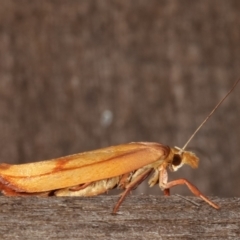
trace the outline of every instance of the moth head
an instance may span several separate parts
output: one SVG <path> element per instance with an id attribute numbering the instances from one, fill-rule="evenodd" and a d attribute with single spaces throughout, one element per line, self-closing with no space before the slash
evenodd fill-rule
<path id="1" fill-rule="evenodd" d="M 182 150 L 176 147 L 174 148 L 173 149 L 173 155 L 172 160 L 170 164 L 170 168 L 172 171 L 176 171 L 185 164 L 187 164 L 191 166 L 192 168 L 196 168 L 198 167 L 199 159 L 194 153 L 186 151 L 182 151 Z"/>

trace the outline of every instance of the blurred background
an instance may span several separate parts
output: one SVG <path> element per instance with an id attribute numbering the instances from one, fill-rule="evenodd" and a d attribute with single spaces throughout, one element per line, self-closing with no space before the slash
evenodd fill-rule
<path id="1" fill-rule="evenodd" d="M 129 1 L 125 0 L 73 1 L 2 0 L 0 11 L 0 161 L 8 163 L 22 163 L 49 159 L 108 146 L 135 141 L 144 141 L 159 142 L 166 145 L 182 147 L 194 131 L 240 76 L 240 0 L 203 0 L 199 1 L 185 0 L 150 0 Z M 194 151 L 200 158 L 200 166 L 196 171 L 187 166 L 170 175 L 170 179 L 186 178 L 199 187 L 206 195 L 216 195 L 221 197 L 240 196 L 240 84 L 190 143 L 188 150 Z M 141 193 L 162 194 L 157 187 L 150 190 L 144 185 L 134 192 Z M 185 186 L 178 186 L 173 192 L 187 195 L 191 194 Z"/>

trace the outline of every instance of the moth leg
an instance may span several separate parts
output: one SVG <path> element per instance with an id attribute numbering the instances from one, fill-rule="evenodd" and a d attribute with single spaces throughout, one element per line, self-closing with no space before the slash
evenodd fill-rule
<path id="1" fill-rule="evenodd" d="M 93 183 L 91 182 L 83 184 L 76 186 L 70 187 L 69 190 L 72 191 L 78 191 L 83 189 L 87 187 Z"/>
<path id="2" fill-rule="evenodd" d="M 164 189 L 163 191 L 165 196 L 170 196 L 170 189 L 168 188 L 169 189 Z"/>
<path id="3" fill-rule="evenodd" d="M 163 191 L 165 196 L 170 196 L 170 189 L 165 186 L 167 184 L 168 180 L 168 175 L 166 169 L 160 171 L 159 182 L 160 188 L 162 188 L 163 183 L 164 185 Z"/>
<path id="4" fill-rule="evenodd" d="M 115 214 L 118 210 L 120 206 L 126 197 L 130 192 L 130 191 L 134 189 L 140 184 L 148 177 L 152 170 L 153 169 L 148 169 L 148 170 L 144 172 L 140 175 L 138 176 L 134 179 L 129 184 L 125 186 L 125 191 L 122 193 L 120 198 L 116 204 L 113 209 L 113 212 L 111 213 Z"/>
<path id="5" fill-rule="evenodd" d="M 159 179 L 160 175 L 159 174 L 159 170 L 155 170 L 154 174 L 151 177 L 148 182 L 149 186 L 151 187 L 158 183 L 159 183 Z M 166 175 L 168 174 L 162 174 L 161 176 L 162 180 L 161 181 L 165 183 L 167 183 L 168 176 Z M 169 196 L 170 194 L 170 189 L 163 189 L 164 193 L 165 196 Z"/>
<path id="6" fill-rule="evenodd" d="M 127 184 L 129 183 L 129 178 L 130 180 L 132 176 L 132 172 L 128 173 L 127 173 L 121 176 L 118 186 L 118 188 L 123 189 L 124 189 Z"/>
<path id="7" fill-rule="evenodd" d="M 195 196 L 199 197 L 211 206 L 216 209 L 217 209 L 221 208 L 216 204 L 214 203 L 203 194 L 199 191 L 199 189 L 187 180 L 185 179 L 180 179 L 168 182 L 169 183 L 161 182 L 161 175 L 163 175 L 167 173 L 166 169 L 162 169 L 160 173 L 160 185 L 163 190 L 167 189 L 171 189 L 169 188 L 179 185 L 184 185 L 184 183 Z"/>

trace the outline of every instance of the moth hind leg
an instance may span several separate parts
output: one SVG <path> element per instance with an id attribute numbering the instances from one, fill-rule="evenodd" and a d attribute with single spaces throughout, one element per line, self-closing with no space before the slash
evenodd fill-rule
<path id="1" fill-rule="evenodd" d="M 93 183 L 91 182 L 87 182 L 89 183 L 86 183 L 75 186 L 69 188 L 70 191 L 78 191 L 83 189 L 87 187 Z"/>

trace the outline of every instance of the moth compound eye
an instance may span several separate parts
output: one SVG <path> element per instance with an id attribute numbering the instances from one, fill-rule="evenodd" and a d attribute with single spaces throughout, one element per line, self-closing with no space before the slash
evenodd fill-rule
<path id="1" fill-rule="evenodd" d="M 180 155 L 176 154 L 175 153 L 172 161 L 172 165 L 174 166 L 178 166 L 182 163 L 182 159 Z"/>

